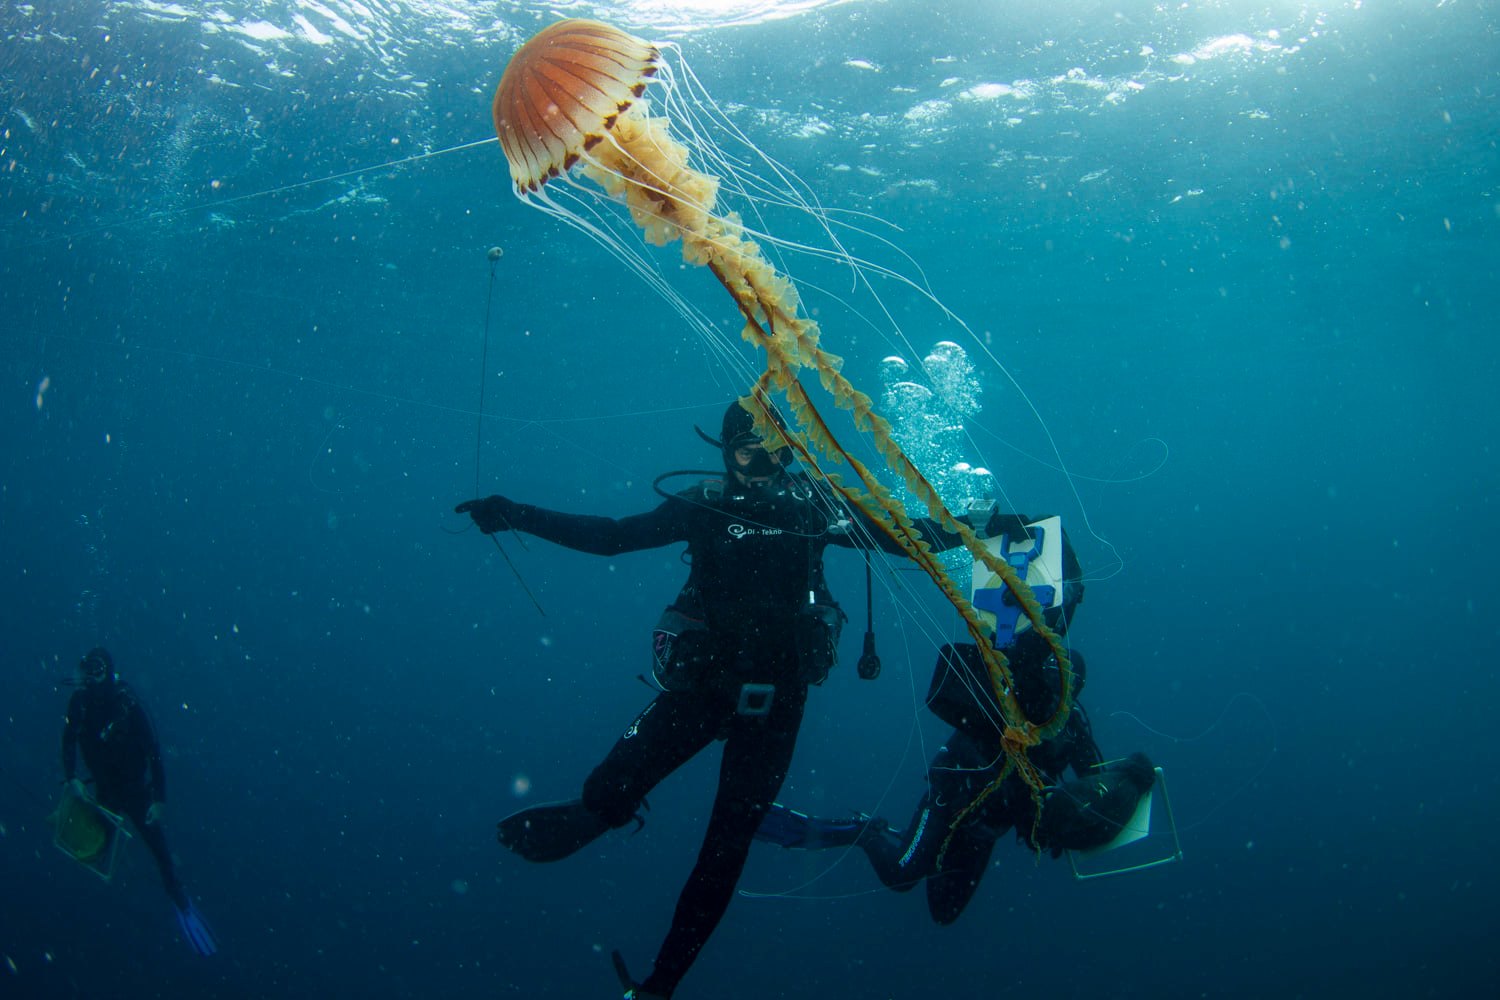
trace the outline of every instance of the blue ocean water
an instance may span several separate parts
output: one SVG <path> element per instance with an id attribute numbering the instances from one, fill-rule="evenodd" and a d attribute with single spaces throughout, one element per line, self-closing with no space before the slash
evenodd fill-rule
<path id="1" fill-rule="evenodd" d="M 1498 868 L 1486 841 L 1500 796 L 1486 753 L 1496 685 L 1496 316 L 1500 311 L 1500 47 L 1495 6 L 1479 2 L 1111 4 L 879 3 L 151 2 L 8 5 L 0 15 L 0 587 L 0 991 L 6 996 L 615 996 L 610 949 L 646 969 L 698 847 L 717 766 L 706 753 L 653 794 L 647 825 L 555 866 L 530 866 L 500 851 L 492 822 L 524 804 L 569 797 L 643 704 L 648 630 L 686 573 L 675 547 L 603 560 L 507 536 L 503 540 L 541 614 L 493 547 L 450 508 L 478 491 L 613 516 L 648 509 L 659 472 L 715 465 L 697 436 L 744 387 L 733 309 L 707 277 L 660 251 L 661 273 L 721 329 L 714 348 L 598 245 L 515 200 L 490 130 L 489 95 L 514 48 L 558 14 L 595 16 L 676 44 L 729 118 L 833 213 L 905 251 L 856 235 L 861 250 L 921 276 L 968 329 L 893 282 L 884 324 L 835 263 L 786 257 L 852 382 L 874 392 L 885 355 L 964 336 L 985 398 L 968 440 L 1014 509 L 1063 514 L 1093 578 L 1071 639 L 1090 656 L 1087 702 L 1106 751 L 1146 750 L 1167 772 L 1185 854 L 1181 864 L 1091 883 L 1007 840 L 963 919 L 938 929 L 918 896 L 884 892 L 861 858 L 755 850 L 735 902 L 678 997 L 1215 996 L 1454 996 L 1486 991 L 1500 970 L 1487 934 Z M 222 940 L 218 957 L 198 960 L 181 942 L 146 852 L 132 843 L 114 885 L 94 881 L 49 844 L 61 718 L 78 655 L 101 641 L 153 710 L 168 754 L 168 830 L 184 877 Z M 921 708 L 935 637 L 914 609 L 927 581 L 889 567 L 875 596 L 885 673 L 873 684 L 853 676 L 859 630 L 845 632 L 844 665 L 813 697 L 783 800 L 815 813 L 866 810 L 904 821 L 944 729 Z M 861 625 L 863 561 L 833 552 L 832 585 Z M 806 215 L 768 214 L 786 240 L 818 236 Z"/>

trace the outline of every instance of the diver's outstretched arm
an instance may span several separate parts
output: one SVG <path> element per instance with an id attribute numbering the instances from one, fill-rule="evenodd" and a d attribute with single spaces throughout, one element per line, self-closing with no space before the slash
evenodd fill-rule
<path id="1" fill-rule="evenodd" d="M 674 499 L 668 499 L 650 512 L 619 519 L 562 512 L 517 502 L 502 496 L 494 496 L 462 502 L 454 508 L 456 513 L 468 513 L 482 532 L 489 534 L 509 530 L 523 531 L 574 550 L 605 556 L 658 547 L 687 539 L 688 511 L 686 505 Z"/>

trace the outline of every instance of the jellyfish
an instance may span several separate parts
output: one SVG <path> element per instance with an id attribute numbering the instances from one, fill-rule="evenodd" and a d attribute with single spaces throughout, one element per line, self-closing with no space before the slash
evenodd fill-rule
<path id="1" fill-rule="evenodd" d="M 708 326 L 647 262 L 620 241 L 598 198 L 624 205 L 646 242 L 659 248 L 680 240 L 685 263 L 706 268 L 725 289 L 744 322 L 740 335 L 764 354 L 765 366 L 741 401 L 770 447 L 791 446 L 814 476 L 870 517 L 936 584 L 978 645 L 1003 715 L 1006 773 L 1014 766 L 1039 795 L 1040 781 L 1025 751 L 1060 730 L 1072 705 L 1072 672 L 1067 650 L 1044 621 L 1041 607 L 1011 566 L 988 551 L 969 525 L 952 517 L 927 479 L 896 442 L 891 426 L 842 373 L 842 359 L 823 348 L 818 323 L 803 311 L 792 277 L 775 267 L 760 244 L 778 245 L 772 236 L 750 230 L 739 215 L 717 207 L 722 187 L 787 204 L 809 204 L 796 188 L 758 177 L 713 143 L 701 121 L 706 115 L 753 147 L 707 98 L 680 53 L 595 20 L 570 19 L 553 23 L 525 42 L 510 60 L 495 93 L 492 116 L 516 194 L 521 200 L 589 234 L 658 289 L 701 329 Z M 989 642 L 987 626 L 919 534 L 894 490 L 838 440 L 802 380 L 810 375 L 852 419 L 906 491 L 1003 581 L 1058 659 L 1062 690 L 1055 716 L 1035 724 L 1019 709 L 1005 656 Z M 774 394 L 784 396 L 791 419 L 784 431 L 769 417 Z M 662 112 L 654 112 L 644 95 L 655 82 Z M 789 172 L 763 156 L 775 178 L 786 182 Z M 854 482 L 846 482 L 836 467 L 852 470 Z M 674 119 L 685 138 L 674 135 Z"/>

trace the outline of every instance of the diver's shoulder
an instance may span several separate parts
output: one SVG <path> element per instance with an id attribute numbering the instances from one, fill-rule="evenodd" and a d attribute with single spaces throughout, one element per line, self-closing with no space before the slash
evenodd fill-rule
<path id="1" fill-rule="evenodd" d="M 700 507 L 705 503 L 716 504 L 722 500 L 725 494 L 725 481 L 721 478 L 706 477 L 677 491 L 671 498 L 694 507 Z"/>

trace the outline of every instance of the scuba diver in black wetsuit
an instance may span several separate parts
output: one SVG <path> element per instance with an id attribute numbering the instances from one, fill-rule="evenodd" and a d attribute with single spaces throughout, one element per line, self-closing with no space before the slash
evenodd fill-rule
<path id="1" fill-rule="evenodd" d="M 999 776 L 1006 762 L 995 720 L 999 716 L 977 646 L 965 642 L 942 647 L 927 704 L 955 729 L 928 766 L 928 787 L 904 833 L 893 833 L 883 819 L 865 816 L 836 820 L 817 819 L 775 803 L 756 838 L 800 850 L 858 846 L 864 851 L 884 886 L 904 892 L 925 881 L 929 911 L 936 924 L 954 923 L 973 896 L 985 872 L 996 840 L 1010 829 L 1030 848 L 1059 856 L 1063 850 L 1082 850 L 1105 845 L 1118 835 L 1156 779 L 1154 766 L 1142 753 L 1105 765 L 1083 706 L 1077 702 L 1087 673 L 1082 653 L 1071 649 L 1075 703 L 1061 732 L 1030 750 L 1027 756 L 1045 783 L 1040 812 L 1031 790 L 1016 770 L 963 820 L 958 817 Z M 1022 631 L 1005 650 L 1016 686 L 1017 701 L 1027 718 L 1040 724 L 1055 712 L 1060 687 L 1057 664 L 1046 642 L 1034 631 Z M 1064 544 L 1064 596 L 1060 607 L 1047 611 L 1048 626 L 1063 635 L 1083 592 L 1078 563 L 1070 544 Z M 1062 780 L 1069 768 L 1077 780 Z M 975 699 L 982 691 L 988 705 Z"/>
<path id="2" fill-rule="evenodd" d="M 75 773 L 80 749 L 94 788 L 93 802 L 111 812 L 128 818 L 156 860 L 164 887 L 172 902 L 184 937 L 199 955 L 213 955 L 218 945 L 178 877 L 162 826 L 165 793 L 164 770 L 157 736 L 145 709 L 131 688 L 117 676 L 108 650 L 98 646 L 84 655 L 79 665 L 81 684 L 70 697 L 62 737 L 62 762 L 64 778 L 74 796 L 87 801 L 90 795 Z"/>
<path id="3" fill-rule="evenodd" d="M 718 786 L 702 850 L 675 909 L 672 925 L 649 976 L 639 984 L 630 978 L 617 952 L 614 961 L 628 998 L 671 997 L 728 906 L 757 829 L 785 779 L 802 719 L 809 685 L 822 683 L 833 663 L 844 616 L 826 588 L 822 558 L 828 545 L 901 551 L 865 517 L 824 494 L 807 475 L 788 472 L 791 449 L 767 450 L 755 432 L 750 412 L 734 402 L 725 413 L 719 442 L 726 475 L 669 495 L 653 511 L 620 519 L 555 512 L 494 496 L 457 505 L 485 532 L 522 530 L 576 550 L 608 556 L 686 541 L 691 563 L 690 577 L 653 632 L 654 673 L 662 691 L 636 718 L 585 782 L 580 800 L 526 809 L 499 824 L 501 844 L 533 861 L 554 861 L 575 852 L 606 831 L 632 822 L 649 791 L 717 739 L 725 742 Z M 951 548 L 960 539 L 922 518 L 915 527 L 934 549 Z M 982 527 L 991 532 L 1017 519 L 996 516 Z"/>

